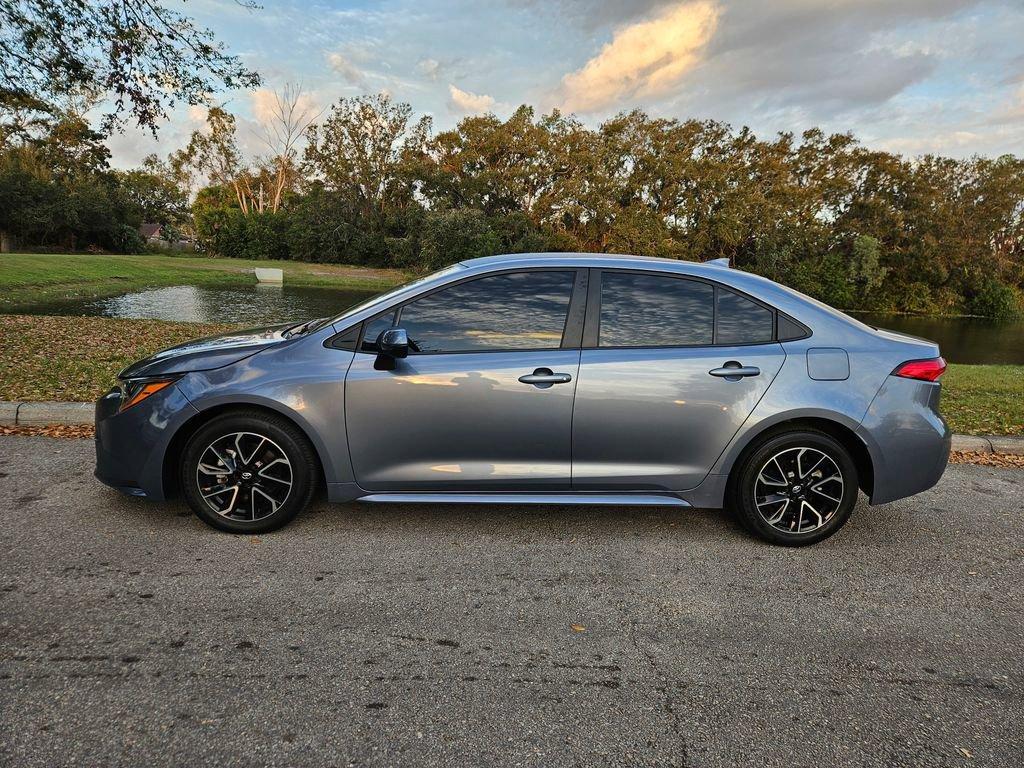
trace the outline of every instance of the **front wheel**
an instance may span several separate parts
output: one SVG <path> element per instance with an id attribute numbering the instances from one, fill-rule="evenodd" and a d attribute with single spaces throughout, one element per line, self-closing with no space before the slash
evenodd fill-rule
<path id="1" fill-rule="evenodd" d="M 181 483 L 188 504 L 199 518 L 213 527 L 232 533 L 250 534 L 270 532 L 286 524 L 308 505 L 315 489 L 316 473 L 316 458 L 306 438 L 289 422 L 273 415 L 253 412 L 237 412 L 216 417 L 197 431 L 188 442 L 183 455 Z"/>
<path id="2" fill-rule="evenodd" d="M 749 454 L 738 469 L 730 488 L 730 505 L 748 530 L 768 542 L 788 546 L 802 546 L 812 544 L 831 536 L 843 526 L 849 517 L 857 499 L 858 483 L 856 467 L 847 450 L 830 435 L 812 430 L 800 430 L 777 434 L 767 439 Z"/>

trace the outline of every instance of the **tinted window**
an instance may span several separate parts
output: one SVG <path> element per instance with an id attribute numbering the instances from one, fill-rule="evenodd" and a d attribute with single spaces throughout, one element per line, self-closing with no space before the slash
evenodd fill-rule
<path id="1" fill-rule="evenodd" d="M 376 341 L 380 333 L 388 329 L 393 326 L 394 310 L 386 314 L 370 320 L 366 322 L 361 348 L 365 352 L 378 352 Z"/>
<path id="2" fill-rule="evenodd" d="M 447 352 L 558 348 L 561 343 L 575 276 L 574 272 L 539 271 L 493 275 L 446 288 L 409 304 L 402 309 L 400 326 L 406 330 L 414 350 L 422 352 Z"/>
<path id="3" fill-rule="evenodd" d="M 803 338 L 808 334 L 805 330 L 792 320 L 781 314 L 778 315 L 778 326 L 777 333 L 779 341 L 785 341 Z"/>
<path id="4" fill-rule="evenodd" d="M 602 276 L 599 345 L 610 347 L 635 347 L 712 344 L 714 291 L 710 284 L 685 279 L 628 273 L 604 272 Z"/>
<path id="5" fill-rule="evenodd" d="M 718 295 L 717 329 L 716 344 L 746 344 L 772 341 L 773 335 L 773 312 L 746 298 L 723 288 L 719 288 Z"/>

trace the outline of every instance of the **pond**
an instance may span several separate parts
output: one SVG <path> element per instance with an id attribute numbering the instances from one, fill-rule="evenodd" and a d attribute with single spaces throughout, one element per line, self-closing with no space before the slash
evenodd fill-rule
<path id="1" fill-rule="evenodd" d="M 291 286 L 255 285 L 250 287 L 212 288 L 189 286 L 177 286 L 139 291 L 109 298 L 60 300 L 17 308 L 20 313 L 110 317 L 210 323 L 236 323 L 257 326 L 340 314 L 343 310 L 379 293 L 375 291 Z"/>
<path id="2" fill-rule="evenodd" d="M 856 313 L 856 318 L 870 325 L 928 339 L 938 343 L 942 354 L 948 362 L 967 364 L 1005 364 L 1024 365 L 1024 320 L 997 322 L 981 318 L 898 315 L 875 313 Z"/>
<path id="3" fill-rule="evenodd" d="M 30 314 L 84 315 L 200 322 L 219 322 L 263 325 L 333 315 L 374 295 L 376 291 L 334 289 L 321 287 L 275 286 L 256 285 L 249 287 L 214 288 L 179 286 L 141 291 L 104 299 L 73 299 L 34 305 L 18 310 Z M 1024 321 L 998 323 L 976 318 L 891 315 L 872 313 L 859 313 L 855 316 L 868 324 L 933 340 L 939 343 L 943 354 L 949 362 L 974 364 L 983 363 L 1024 364 Z"/>

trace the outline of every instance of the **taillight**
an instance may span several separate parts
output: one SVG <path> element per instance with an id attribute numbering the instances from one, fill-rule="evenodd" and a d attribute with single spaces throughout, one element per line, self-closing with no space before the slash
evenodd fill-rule
<path id="1" fill-rule="evenodd" d="M 946 361 L 941 357 L 931 359 L 909 361 L 900 365 L 893 371 L 893 375 L 913 379 L 928 381 L 937 381 L 947 369 Z"/>

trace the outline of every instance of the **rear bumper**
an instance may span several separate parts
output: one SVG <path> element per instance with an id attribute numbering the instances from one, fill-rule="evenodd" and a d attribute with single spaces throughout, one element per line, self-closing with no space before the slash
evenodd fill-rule
<path id="1" fill-rule="evenodd" d="M 126 494 L 160 501 L 166 498 L 164 483 L 164 458 L 173 435 L 186 420 L 198 413 L 174 384 L 124 412 L 118 412 L 120 398 L 116 388 L 97 400 L 95 415 L 96 478 L 101 482 Z"/>
<path id="2" fill-rule="evenodd" d="M 870 503 L 880 504 L 911 496 L 933 487 L 942 477 L 948 461 L 952 435 L 950 429 L 938 411 L 941 388 L 938 383 L 913 380 L 890 376 L 876 395 L 858 431 L 871 452 L 874 475 Z"/>

